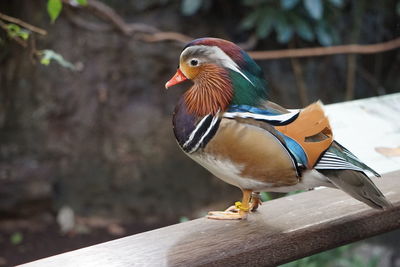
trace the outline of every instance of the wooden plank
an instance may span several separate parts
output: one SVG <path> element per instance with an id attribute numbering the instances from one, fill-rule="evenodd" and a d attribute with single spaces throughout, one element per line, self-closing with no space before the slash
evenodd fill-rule
<path id="1" fill-rule="evenodd" d="M 380 173 L 390 172 L 400 169 L 400 157 L 384 155 L 379 148 L 390 149 L 400 148 L 400 93 L 387 95 L 328 105 L 325 107 L 334 131 L 335 139 L 354 153 L 358 157 L 368 165 Z"/>
<path id="2" fill-rule="evenodd" d="M 327 188 L 303 193 L 267 202 L 262 205 L 258 212 L 251 214 L 247 221 L 220 221 L 208 220 L 203 218 L 139 234 L 51 257 L 23 265 L 27 267 L 67 266 L 107 266 L 111 267 L 136 266 L 196 266 L 200 265 L 231 266 L 273 266 L 381 233 L 400 228 L 400 171 L 387 174 L 381 179 L 374 179 L 391 202 L 396 205 L 393 209 L 384 211 L 375 210 L 349 197 L 341 191 Z"/>

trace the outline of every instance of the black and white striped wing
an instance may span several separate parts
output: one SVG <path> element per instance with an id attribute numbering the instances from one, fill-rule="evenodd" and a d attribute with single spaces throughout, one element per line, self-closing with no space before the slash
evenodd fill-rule
<path id="1" fill-rule="evenodd" d="M 283 114 L 275 115 L 270 115 L 260 114 L 249 112 L 225 112 L 223 115 L 224 118 L 232 119 L 237 118 L 242 118 L 246 119 L 248 118 L 253 119 L 258 121 L 262 121 L 270 124 L 274 126 L 281 126 L 286 125 L 292 122 L 299 116 L 300 112 L 300 110 L 295 110 L 291 112 Z"/>
<path id="2" fill-rule="evenodd" d="M 352 170 L 364 172 L 364 169 L 361 168 L 351 163 L 345 159 L 329 151 L 327 151 L 321 158 L 317 163 L 314 168 L 318 170 L 336 170 L 334 169 L 341 170 Z M 351 156 L 355 157 L 352 153 Z"/>

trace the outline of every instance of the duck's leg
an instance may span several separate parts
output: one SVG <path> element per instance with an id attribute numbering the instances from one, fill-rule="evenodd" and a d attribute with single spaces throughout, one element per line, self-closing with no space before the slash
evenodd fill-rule
<path id="1" fill-rule="evenodd" d="M 257 210 L 260 205 L 262 205 L 261 197 L 260 196 L 260 192 L 252 192 L 251 196 L 250 205 L 250 212 L 253 212 Z M 233 205 L 231 206 L 224 211 L 226 212 L 239 212 L 239 210 L 236 205 Z"/>
<path id="2" fill-rule="evenodd" d="M 226 211 L 210 211 L 206 217 L 210 219 L 225 220 L 235 220 L 246 219 L 249 212 L 251 208 L 250 205 L 250 200 L 252 192 L 251 190 L 242 190 L 243 194 L 243 197 L 242 202 L 236 202 L 235 205 L 235 209 L 228 208 Z"/>

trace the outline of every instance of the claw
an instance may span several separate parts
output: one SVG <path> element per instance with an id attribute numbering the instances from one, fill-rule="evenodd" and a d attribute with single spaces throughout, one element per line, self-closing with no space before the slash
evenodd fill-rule
<path id="1" fill-rule="evenodd" d="M 247 213 L 245 212 L 236 212 L 218 211 L 210 211 L 206 217 L 209 219 L 222 220 L 237 220 L 246 219 L 247 217 Z"/>
<path id="2" fill-rule="evenodd" d="M 223 220 L 237 220 L 246 219 L 249 212 L 253 207 L 249 205 L 250 196 L 252 192 L 251 190 L 242 190 L 243 192 L 243 198 L 242 202 L 238 201 L 239 202 L 235 202 L 235 205 L 230 207 L 224 211 L 210 211 L 206 217 L 210 219 Z"/>
<path id="3" fill-rule="evenodd" d="M 263 204 L 262 203 L 261 198 L 260 199 L 259 193 L 253 192 L 251 197 L 250 210 L 251 211 L 253 212 L 256 211 L 259 206 Z"/>
<path id="4" fill-rule="evenodd" d="M 235 205 L 233 205 L 229 207 L 224 211 L 227 212 L 232 212 L 236 213 L 240 211 L 239 210 Z"/>

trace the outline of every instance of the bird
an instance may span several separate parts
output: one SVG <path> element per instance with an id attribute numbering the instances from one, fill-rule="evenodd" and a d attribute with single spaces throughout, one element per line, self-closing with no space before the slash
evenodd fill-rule
<path id="1" fill-rule="evenodd" d="M 332 129 L 320 100 L 301 109 L 286 109 L 268 99 L 268 84 L 260 67 L 247 53 L 234 43 L 223 39 L 208 37 L 192 40 L 185 46 L 180 54 L 177 72 L 165 85 L 166 89 L 189 80 L 193 82 L 180 97 L 174 111 L 172 119 L 173 131 L 177 142 L 185 154 L 220 179 L 241 189 L 242 199 L 223 211 L 210 211 L 206 217 L 210 219 L 223 220 L 242 220 L 247 218 L 249 214 L 256 211 L 261 203 L 260 192 L 290 192 L 300 190 L 310 190 L 321 186 L 340 189 L 354 198 L 375 209 L 386 209 L 392 206 L 366 173 L 368 171 L 380 178 L 378 173 L 358 159 L 354 154 L 334 140 Z"/>

